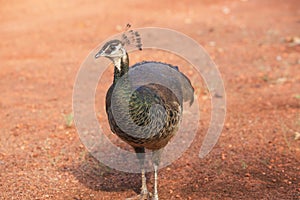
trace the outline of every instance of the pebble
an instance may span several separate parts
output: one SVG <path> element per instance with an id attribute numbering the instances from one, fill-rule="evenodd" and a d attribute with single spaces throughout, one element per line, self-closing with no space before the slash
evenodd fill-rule
<path id="1" fill-rule="evenodd" d="M 222 12 L 227 15 L 230 14 L 231 10 L 227 7 L 226 6 L 222 8 Z"/>
<path id="2" fill-rule="evenodd" d="M 223 53 L 224 51 L 224 49 L 219 47 L 218 49 L 217 47 L 217 51 L 220 53 Z"/>
<path id="3" fill-rule="evenodd" d="M 300 133 L 299 132 L 295 132 L 294 140 L 299 140 L 300 138 Z"/>
<path id="4" fill-rule="evenodd" d="M 123 27 L 121 25 L 117 25 L 116 28 L 117 31 L 122 31 Z"/>
<path id="5" fill-rule="evenodd" d="M 190 18 L 186 18 L 184 21 L 185 24 L 192 24 L 192 19 Z"/>
<path id="6" fill-rule="evenodd" d="M 285 40 L 287 43 L 290 43 L 290 46 L 295 46 L 300 45 L 300 37 L 295 36 L 293 37 L 286 37 Z"/>
<path id="7" fill-rule="evenodd" d="M 227 128 L 231 127 L 230 126 L 230 123 L 226 123 L 225 126 Z"/>
<path id="8" fill-rule="evenodd" d="M 222 160 L 225 160 L 226 158 L 226 154 L 222 153 L 221 156 Z"/>
<path id="9" fill-rule="evenodd" d="M 213 46 L 211 47 L 216 46 L 216 42 L 214 41 L 210 41 L 209 44 L 209 46 Z"/>
<path id="10" fill-rule="evenodd" d="M 282 58 L 279 54 L 277 57 L 276 55 L 276 60 L 279 61 L 283 60 L 282 59 Z"/>

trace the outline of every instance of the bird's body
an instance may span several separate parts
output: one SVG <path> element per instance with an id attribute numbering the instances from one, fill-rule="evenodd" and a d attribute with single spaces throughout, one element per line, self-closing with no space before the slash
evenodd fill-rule
<path id="1" fill-rule="evenodd" d="M 181 102 L 172 91 L 168 88 L 159 84 L 151 83 L 138 87 L 133 93 L 131 88 L 124 87 L 123 93 L 119 95 L 120 101 L 118 109 L 115 109 L 114 114 L 112 111 L 111 101 L 114 90 L 116 86 L 116 82 L 111 85 L 106 96 L 106 110 L 112 132 L 118 135 L 123 140 L 134 147 L 143 147 L 152 150 L 157 150 L 163 148 L 174 135 L 178 129 L 179 124 L 182 114 L 182 98 Z M 130 130 L 131 134 L 122 130 L 114 118 L 114 115 L 120 116 L 123 113 L 118 113 L 123 111 L 122 106 L 128 106 L 129 113 L 133 124 L 129 122 L 126 125 L 126 130 Z M 180 74 L 175 68 L 165 63 L 151 62 L 142 62 L 144 63 L 139 63 L 132 67 L 128 68 L 127 74 L 120 74 L 124 79 L 123 75 L 128 76 L 128 83 L 129 87 L 135 87 L 130 84 L 130 80 L 138 77 L 131 77 L 131 69 L 134 70 L 136 66 L 142 68 L 147 65 L 159 65 L 163 68 L 171 68 L 167 70 L 175 71 Z M 156 109 L 156 111 L 151 113 L 151 107 L 158 105 L 164 109 Z M 132 132 L 141 134 L 136 137 L 135 138 Z M 143 127 L 147 126 L 147 131 L 143 131 Z M 161 129 L 157 131 L 158 125 Z M 133 82 L 137 83 L 136 79 Z M 121 80 L 124 82 L 127 80 Z M 123 105 L 124 102 L 127 105 Z"/>
<path id="2" fill-rule="evenodd" d="M 123 140 L 134 148 L 141 165 L 142 173 L 142 192 L 139 198 L 144 199 L 150 197 L 146 185 L 145 171 L 143 170 L 145 148 L 153 151 L 153 160 L 155 172 L 155 189 L 153 199 L 158 200 L 157 187 L 157 170 L 160 160 L 161 150 L 166 146 L 169 141 L 177 132 L 182 116 L 183 101 L 188 101 L 193 102 L 193 89 L 188 78 L 179 71 L 178 68 L 166 63 L 148 61 L 135 64 L 135 65 L 129 68 L 129 59 L 126 50 L 124 49 L 121 41 L 114 40 L 105 44 L 96 56 L 105 56 L 109 58 L 113 61 L 115 66 L 114 73 L 114 80 L 106 95 L 106 110 L 111 130 Z M 159 83 L 160 78 L 166 85 Z M 144 80 L 149 78 L 148 82 Z"/>

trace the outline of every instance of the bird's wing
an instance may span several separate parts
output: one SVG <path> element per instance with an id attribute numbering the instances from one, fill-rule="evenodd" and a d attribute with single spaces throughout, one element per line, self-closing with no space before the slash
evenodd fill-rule
<path id="1" fill-rule="evenodd" d="M 180 102 L 180 103 L 189 101 L 191 105 L 194 100 L 194 89 L 191 84 L 190 80 L 182 73 L 179 71 L 177 66 L 173 66 L 169 64 L 159 62 L 149 61 L 144 61 L 136 64 L 130 68 L 129 73 L 130 79 L 133 84 L 133 87 L 138 87 L 142 85 L 153 83 L 162 85 L 170 89 L 176 96 Z"/>

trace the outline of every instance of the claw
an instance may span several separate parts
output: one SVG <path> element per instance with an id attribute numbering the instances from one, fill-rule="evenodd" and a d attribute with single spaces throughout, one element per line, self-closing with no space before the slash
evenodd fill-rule
<path id="1" fill-rule="evenodd" d="M 153 200 L 159 200 L 158 195 L 154 195 L 152 199 Z"/>
<path id="2" fill-rule="evenodd" d="M 153 193 L 148 192 L 146 193 L 142 193 L 136 196 L 130 198 L 126 198 L 126 200 L 151 200 L 152 194 Z"/>

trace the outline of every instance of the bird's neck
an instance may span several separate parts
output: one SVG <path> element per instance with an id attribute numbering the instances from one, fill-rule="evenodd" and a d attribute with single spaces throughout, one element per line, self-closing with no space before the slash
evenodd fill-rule
<path id="1" fill-rule="evenodd" d="M 114 79 L 113 84 L 116 84 L 118 80 L 126 74 L 126 76 L 129 69 L 129 60 L 127 52 L 126 53 L 125 55 L 120 58 L 116 59 L 112 62 L 114 62 Z"/>

